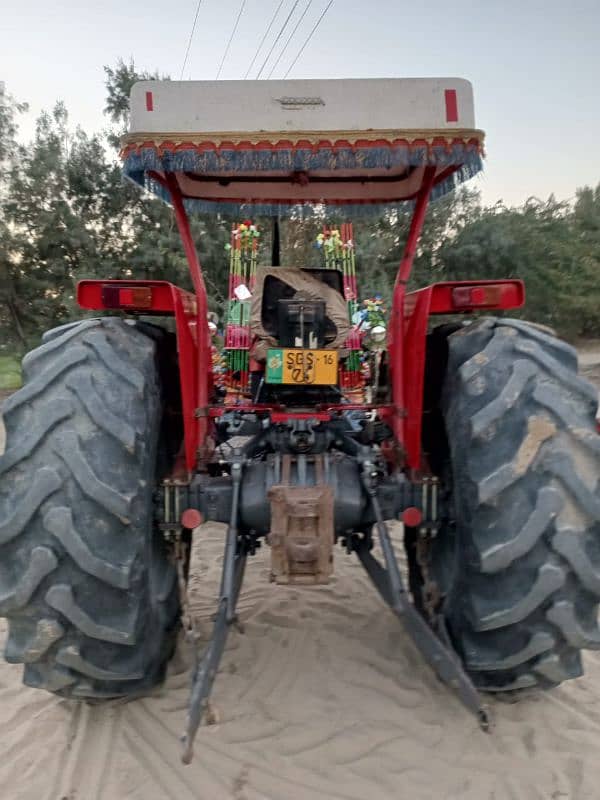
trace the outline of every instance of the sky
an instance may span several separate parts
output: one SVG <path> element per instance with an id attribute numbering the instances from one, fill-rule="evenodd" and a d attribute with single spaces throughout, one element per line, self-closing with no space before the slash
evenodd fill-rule
<path id="1" fill-rule="evenodd" d="M 600 0 L 411 0 L 335 0 L 290 73 L 288 78 L 399 77 L 465 77 L 474 84 L 476 124 L 486 131 L 486 166 L 484 174 L 470 183 L 481 190 L 485 203 L 521 204 L 533 195 L 545 200 L 552 192 L 560 199 L 573 199 L 577 187 L 600 183 Z M 0 80 L 11 95 L 30 104 L 30 113 L 22 124 L 22 137 L 31 136 L 36 113 L 62 98 L 68 107 L 72 124 L 91 132 L 106 127 L 103 65 L 115 65 L 119 58 L 133 58 L 137 67 L 179 78 L 198 0 L 141 0 L 84 2 L 35 0 L 0 1 Z M 241 0 L 202 0 L 183 78 L 215 79 L 241 5 Z M 280 0 L 246 0 L 237 31 L 221 70 L 221 79 L 243 79 Z M 283 0 L 278 16 L 249 76 L 255 77 L 291 9 L 295 9 L 261 76 L 266 78 L 309 0 Z M 271 77 L 282 78 L 330 0 L 310 0 L 310 6 Z"/>

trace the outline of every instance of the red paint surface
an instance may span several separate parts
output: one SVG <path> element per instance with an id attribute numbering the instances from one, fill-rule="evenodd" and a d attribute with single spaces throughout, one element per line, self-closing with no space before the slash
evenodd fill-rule
<path id="1" fill-rule="evenodd" d="M 435 181 L 436 166 L 425 167 L 421 187 L 416 202 L 402 259 L 399 266 L 394 287 L 390 325 L 388 331 L 388 342 L 394 415 L 392 421 L 392 429 L 397 443 L 403 448 L 405 440 L 405 417 L 406 413 L 404 365 L 406 353 L 410 353 L 410 360 L 424 362 L 424 356 L 417 355 L 409 348 L 405 340 L 404 307 L 406 292 L 406 283 L 410 277 L 417 246 L 423 226 L 431 192 Z"/>
<path id="2" fill-rule="evenodd" d="M 196 431 L 195 442 L 190 442 L 186 429 L 186 459 L 189 465 L 190 452 L 194 447 L 196 452 L 195 463 L 203 463 L 208 459 L 209 453 L 208 401 L 214 384 L 213 379 L 210 332 L 208 325 L 208 315 L 207 294 L 201 266 L 191 231 L 189 220 L 184 204 L 182 194 L 176 176 L 172 173 L 167 173 L 163 176 L 157 173 L 151 175 L 169 191 L 177 225 L 193 283 L 197 307 L 196 326 L 197 360 L 194 371 L 196 406 Z M 188 374 L 185 380 L 190 380 L 192 375 Z M 182 376 L 182 388 L 184 382 Z"/>
<path id="3" fill-rule="evenodd" d="M 432 293 L 428 313 L 432 315 L 437 314 L 463 313 L 483 308 L 492 309 L 510 309 L 522 307 L 525 300 L 525 287 L 523 281 L 516 279 L 506 279 L 504 280 L 482 280 L 447 282 L 440 282 L 422 290 L 418 290 L 407 295 L 407 309 L 409 301 L 413 303 L 421 292 L 431 289 Z"/>
<path id="4" fill-rule="evenodd" d="M 145 93 L 146 105 L 146 110 L 149 111 L 153 111 L 153 94 L 150 90 Z"/>
<path id="5" fill-rule="evenodd" d="M 411 296 L 407 295 L 404 306 L 404 332 L 402 345 L 404 354 L 402 377 L 403 381 L 403 396 L 406 416 L 404 420 L 404 443 L 406 463 L 413 471 L 421 468 L 421 437 L 423 410 L 423 394 L 426 354 L 426 338 L 432 290 L 430 286 L 428 288 L 419 293 L 415 303 L 411 302 Z"/>
<path id="6" fill-rule="evenodd" d="M 283 422 L 300 419 L 304 420 L 313 419 L 328 420 L 342 413 L 350 411 L 376 411 L 379 419 L 387 419 L 392 415 L 393 407 L 388 404 L 340 404 L 316 406 L 314 411 L 304 412 L 287 411 L 284 406 L 264 404 L 255 404 L 248 402 L 241 404 L 237 404 L 233 406 L 221 405 L 210 405 L 209 410 L 209 416 L 216 418 L 231 410 L 264 414 L 269 416 L 272 422 Z"/>
<path id="7" fill-rule="evenodd" d="M 403 400 L 405 411 L 403 444 L 405 449 L 407 466 L 414 470 L 420 470 L 423 466 L 421 462 L 421 435 L 423 419 L 423 399 L 427 332 L 429 319 L 432 315 L 466 313 L 483 307 L 465 305 L 458 307 L 454 299 L 456 291 L 470 297 L 495 298 L 496 303 L 485 305 L 487 309 L 499 308 L 504 309 L 521 307 L 524 303 L 525 293 L 523 281 L 515 280 L 497 281 L 470 281 L 437 283 L 407 294 L 404 301 L 403 316 L 402 356 Z"/>
<path id="8" fill-rule="evenodd" d="M 457 94 L 455 89 L 447 89 L 445 92 L 446 120 L 448 122 L 458 122 L 458 117 Z"/>

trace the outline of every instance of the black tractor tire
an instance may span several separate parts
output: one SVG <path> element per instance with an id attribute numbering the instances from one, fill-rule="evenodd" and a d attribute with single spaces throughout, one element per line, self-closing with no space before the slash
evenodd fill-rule
<path id="1" fill-rule="evenodd" d="M 159 437 L 162 418 L 162 396 L 159 359 L 160 333 L 150 336 L 143 326 L 116 318 L 101 318 L 69 325 L 47 333 L 42 345 L 23 358 L 24 387 L 6 400 L 3 411 L 7 447 L 0 459 L 0 614 L 10 621 L 4 658 L 11 663 L 24 663 L 24 683 L 68 697 L 105 698 L 141 695 L 162 681 L 176 642 L 180 614 L 175 567 L 154 522 L 153 497 L 156 487 Z"/>
<path id="2" fill-rule="evenodd" d="M 439 403 L 445 429 L 449 470 L 445 485 L 451 499 L 449 516 L 433 543 L 430 567 L 444 598 L 441 607 L 452 639 L 475 685 L 485 691 L 510 691 L 533 687 L 550 688 L 582 674 L 581 649 L 600 649 L 598 606 L 600 595 L 600 438 L 596 430 L 598 391 L 578 375 L 576 350 L 538 327 L 518 320 L 486 318 L 447 335 L 447 369 Z"/>

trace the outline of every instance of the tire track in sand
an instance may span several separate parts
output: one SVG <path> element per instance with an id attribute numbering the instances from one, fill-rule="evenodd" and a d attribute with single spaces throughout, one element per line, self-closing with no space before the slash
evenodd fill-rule
<path id="1" fill-rule="evenodd" d="M 70 723 L 68 742 L 63 755 L 58 764 L 55 779 L 45 800 L 62 800 L 62 798 L 81 798 L 85 800 L 102 800 L 114 760 L 116 747 L 119 740 L 124 708 L 122 704 L 109 706 L 92 706 L 85 703 L 76 703 Z"/>

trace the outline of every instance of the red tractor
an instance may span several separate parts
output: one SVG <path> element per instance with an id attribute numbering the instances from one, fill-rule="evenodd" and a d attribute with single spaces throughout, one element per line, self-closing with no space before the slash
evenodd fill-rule
<path id="1" fill-rule="evenodd" d="M 459 79 L 319 81 L 144 82 L 133 86 L 130 131 L 123 141 L 124 175 L 172 205 L 192 277 L 193 294 L 164 281 L 84 281 L 77 286 L 80 306 L 108 314 L 52 329 L 23 361 L 24 386 L 3 405 L 8 447 L 0 460 L 0 611 L 11 623 L 5 658 L 24 665 L 24 683 L 75 699 L 138 696 L 162 680 L 182 619 L 189 624 L 185 590 L 191 534 L 203 519 L 227 522 L 222 579 L 212 639 L 193 670 L 184 757 L 187 762 L 236 611 L 246 560 L 266 539 L 274 581 L 301 585 L 325 583 L 332 573 L 335 542 L 357 555 L 385 602 L 400 618 L 427 662 L 487 728 L 490 719 L 478 693 L 553 686 L 582 674 L 580 649 L 600 647 L 597 610 L 600 593 L 600 439 L 596 431 L 597 393 L 577 372 L 576 351 L 542 327 L 503 316 L 504 310 L 524 305 L 524 287 L 519 280 L 445 282 L 408 292 L 407 285 L 428 203 L 481 170 L 483 133 L 475 128 L 471 86 Z M 354 323 L 357 297 L 350 226 L 339 226 L 333 257 L 321 268 L 279 266 L 277 220 L 314 213 L 316 232 L 326 219 L 347 219 L 365 211 L 390 212 L 406 201 L 413 204 L 412 222 L 394 286 L 387 340 L 367 378 L 359 364 L 364 342 Z M 206 287 L 186 214 L 195 210 L 274 218 L 272 266 L 259 268 L 241 245 L 252 220 L 234 229 L 225 375 L 214 379 Z M 402 522 L 409 579 L 406 588 L 386 523 Z M 138 319 L 174 317 L 174 331 Z M 456 321 L 433 326 L 433 315 L 454 315 Z"/>

